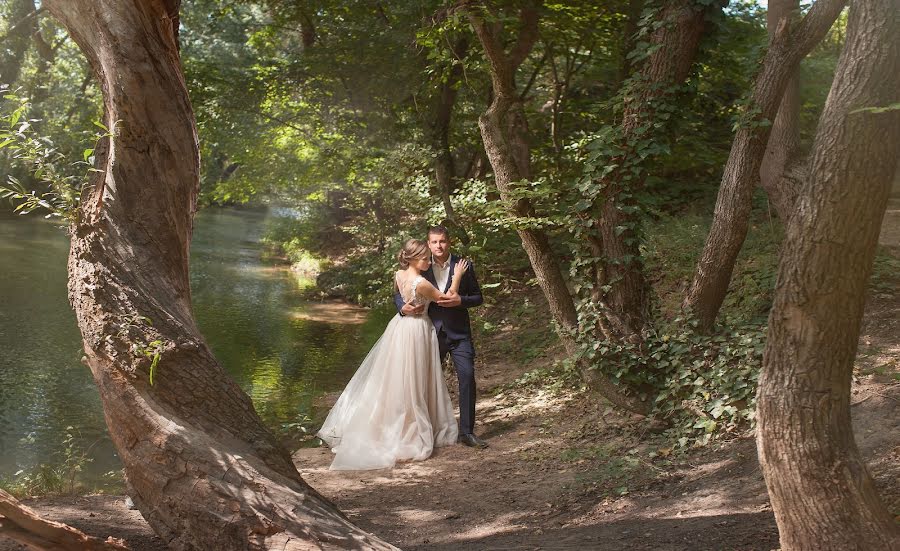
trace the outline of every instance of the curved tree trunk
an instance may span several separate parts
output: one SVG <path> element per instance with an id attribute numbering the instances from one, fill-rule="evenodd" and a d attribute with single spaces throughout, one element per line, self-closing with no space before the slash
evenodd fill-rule
<path id="1" fill-rule="evenodd" d="M 262 549 L 391 548 L 352 525 L 335 507 L 304 483 L 287 453 L 262 424 L 246 394 L 223 372 L 198 330 L 192 317 L 188 271 L 188 253 L 199 182 L 199 157 L 196 129 L 176 50 L 177 0 L 46 0 L 46 7 L 60 20 L 87 57 L 101 84 L 107 125 L 116 129 L 97 151 L 97 178 L 83 194 L 78 221 L 73 225 L 69 269 L 69 296 L 82 332 L 86 361 L 98 386 L 110 435 L 124 465 L 133 500 L 149 524 L 171 549 Z"/>
<path id="2" fill-rule="evenodd" d="M 771 128 L 766 122 L 774 120 L 786 86 L 801 61 L 825 35 L 845 5 L 847 0 L 818 0 L 798 25 L 791 26 L 788 20 L 782 21 L 771 40 L 760 71 L 755 80 L 749 104 L 753 109 L 745 113 L 745 117 L 736 133 L 724 171 L 714 213 L 713 221 L 690 288 L 683 303 L 683 308 L 697 317 L 701 329 L 710 330 L 727 293 L 735 262 L 748 231 L 752 195 L 758 181 L 761 165 Z"/>
<path id="3" fill-rule="evenodd" d="M 859 108 L 893 105 L 900 101 L 900 7 L 895 0 L 853 0 L 850 13 L 847 39 L 817 132 L 812 157 L 810 182 L 802 190 L 797 212 L 790 222 L 783 250 L 758 395 L 758 449 L 780 535 L 782 550 L 900 550 L 900 528 L 880 501 L 871 478 L 855 444 L 850 421 L 850 386 L 868 280 L 900 148 L 900 112 L 867 113 Z"/>

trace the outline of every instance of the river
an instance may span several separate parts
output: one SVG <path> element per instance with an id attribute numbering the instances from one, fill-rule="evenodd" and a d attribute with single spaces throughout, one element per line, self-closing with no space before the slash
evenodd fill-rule
<path id="1" fill-rule="evenodd" d="M 313 413 L 313 400 L 324 392 L 341 389 L 383 329 L 391 313 L 324 309 L 303 299 L 299 282 L 290 270 L 263 259 L 260 238 L 270 213 L 255 210 L 207 209 L 197 214 L 191 253 L 192 298 L 197 323 L 223 367 L 251 397 L 259 414 L 270 428 L 278 432 Z M 69 239 L 54 223 L 35 216 L 20 217 L 0 211 L 0 481 L 32 472 L 42 464 L 59 464 L 65 460 L 68 434 L 75 453 L 87 452 L 83 478 L 90 483 L 116 478 L 121 467 L 107 433 L 99 397 L 88 368 L 81 364 L 81 338 L 66 296 L 66 261 Z"/>

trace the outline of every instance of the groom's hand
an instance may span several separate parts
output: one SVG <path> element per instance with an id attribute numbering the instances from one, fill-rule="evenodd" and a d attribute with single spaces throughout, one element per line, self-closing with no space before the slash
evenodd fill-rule
<path id="1" fill-rule="evenodd" d="M 401 313 L 405 316 L 412 315 L 419 315 L 423 313 L 425 304 L 415 306 L 409 303 L 405 303 L 401 309 Z"/>
<path id="2" fill-rule="evenodd" d="M 461 296 L 457 294 L 446 298 L 438 299 L 437 301 L 438 305 L 443 307 L 448 308 L 456 307 L 461 305 Z"/>

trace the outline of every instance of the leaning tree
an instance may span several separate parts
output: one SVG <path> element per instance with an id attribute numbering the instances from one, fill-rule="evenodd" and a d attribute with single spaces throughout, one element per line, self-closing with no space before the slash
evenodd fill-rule
<path id="1" fill-rule="evenodd" d="M 758 451 L 780 533 L 781 549 L 884 550 L 900 548 L 900 528 L 882 503 L 854 441 L 850 416 L 850 385 L 868 282 L 900 148 L 900 7 L 896 0 L 854 0 L 851 4 L 846 41 L 814 141 L 809 179 L 801 193 L 784 242 L 758 393 Z"/>
<path id="2" fill-rule="evenodd" d="M 194 118 L 180 66 L 177 37 L 179 0 L 47 0 L 44 5 L 65 27 L 88 59 L 103 92 L 105 123 L 113 132 L 96 148 L 95 177 L 83 193 L 76 222 L 70 227 L 69 294 L 83 338 L 85 359 L 98 386 L 109 431 L 125 469 L 132 499 L 150 525 L 172 549 L 251 549 L 392 548 L 358 528 L 303 481 L 287 453 L 264 426 L 249 399 L 219 366 L 193 320 L 188 272 L 189 247 L 199 185 L 199 148 Z"/>
<path id="3" fill-rule="evenodd" d="M 696 316 L 701 328 L 708 331 L 712 328 L 726 295 L 736 261 L 749 229 L 753 192 L 760 180 L 760 171 L 772 129 L 769 122 L 776 118 L 784 93 L 802 60 L 824 37 L 846 4 L 846 0 L 817 0 L 802 19 L 796 22 L 792 21 L 791 10 L 787 10 L 773 33 L 740 121 L 724 170 L 717 198 L 712 224 L 692 281 L 683 301 L 684 309 Z M 779 124 L 776 139 L 780 139 L 782 126 Z"/>

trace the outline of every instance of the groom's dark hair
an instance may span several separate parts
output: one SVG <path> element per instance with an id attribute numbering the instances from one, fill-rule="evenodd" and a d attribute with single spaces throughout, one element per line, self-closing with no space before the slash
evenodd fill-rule
<path id="1" fill-rule="evenodd" d="M 427 237 L 433 234 L 442 235 L 449 240 L 450 236 L 449 230 L 445 226 L 441 225 L 436 225 L 430 227 L 427 233 Z"/>

